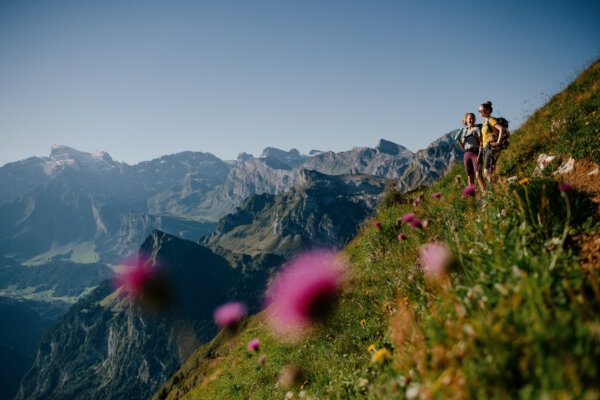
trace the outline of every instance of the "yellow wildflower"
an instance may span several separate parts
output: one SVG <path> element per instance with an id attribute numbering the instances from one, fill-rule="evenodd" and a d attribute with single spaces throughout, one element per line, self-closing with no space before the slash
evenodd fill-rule
<path id="1" fill-rule="evenodd" d="M 407 296 L 403 298 L 403 301 L 406 302 L 408 301 L 409 297 Z"/>
<path id="2" fill-rule="evenodd" d="M 371 344 L 367 349 L 368 352 L 370 352 L 374 350 L 375 349 L 375 345 L 373 344 Z"/>
<path id="3" fill-rule="evenodd" d="M 523 185 L 524 184 L 528 182 L 529 182 L 530 179 L 528 178 L 523 178 L 525 179 L 521 179 L 519 182 L 519 184 Z"/>
<path id="4" fill-rule="evenodd" d="M 379 364 L 383 364 L 390 360 L 391 360 L 392 356 L 389 350 L 385 348 L 382 348 L 375 352 L 372 357 L 372 361 L 377 363 Z"/>
<path id="5" fill-rule="evenodd" d="M 368 290 L 366 290 L 365 295 L 368 295 L 370 291 Z"/>
<path id="6" fill-rule="evenodd" d="M 363 319 L 360 321 L 360 325 L 362 325 L 366 323 L 366 319 Z"/>
<path id="7" fill-rule="evenodd" d="M 589 122 L 586 122 L 585 124 L 586 126 L 589 125 Z"/>

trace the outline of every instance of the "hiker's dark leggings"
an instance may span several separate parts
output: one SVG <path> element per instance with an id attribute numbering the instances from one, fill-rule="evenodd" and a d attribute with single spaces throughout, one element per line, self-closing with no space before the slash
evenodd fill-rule
<path id="1" fill-rule="evenodd" d="M 471 176 L 475 174 L 475 172 L 479 172 L 479 166 L 477 161 L 477 157 L 478 153 L 476 152 L 469 151 L 465 151 L 464 156 L 464 163 L 467 175 Z"/>

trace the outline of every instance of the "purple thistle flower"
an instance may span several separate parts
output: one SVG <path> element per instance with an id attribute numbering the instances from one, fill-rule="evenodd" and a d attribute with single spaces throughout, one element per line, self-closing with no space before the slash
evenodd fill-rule
<path id="1" fill-rule="evenodd" d="M 380 221 L 376 221 L 375 220 L 374 225 L 377 229 L 381 229 L 381 223 Z"/>
<path id="2" fill-rule="evenodd" d="M 438 198 L 442 195 L 441 194 L 440 192 L 436 192 L 432 194 L 432 197 L 434 198 Z"/>
<path id="3" fill-rule="evenodd" d="M 340 259 L 337 253 L 321 250 L 304 253 L 296 258 L 276 276 L 270 288 L 267 303 L 267 314 L 269 322 L 276 332 L 285 335 L 300 333 L 311 326 L 315 322 L 323 321 L 328 317 L 341 289 L 341 280 L 343 273 L 340 263 Z"/>
<path id="4" fill-rule="evenodd" d="M 467 186 L 463 191 L 463 195 L 468 196 L 474 196 L 475 194 L 476 189 L 475 185 L 469 185 L 471 186 Z"/>
<path id="5" fill-rule="evenodd" d="M 411 222 L 411 227 L 414 228 L 419 228 L 421 227 L 421 223 L 419 219 L 417 218 L 413 218 Z"/>
<path id="6" fill-rule="evenodd" d="M 246 307 L 243 303 L 237 302 L 231 302 L 223 305 L 215 309 L 213 315 L 215 323 L 221 327 L 225 327 L 233 325 L 246 315 L 247 311 Z"/>
<path id="7" fill-rule="evenodd" d="M 403 233 L 402 233 L 398 235 L 398 240 L 401 241 L 406 240 L 407 238 L 407 236 Z"/>
<path id="8" fill-rule="evenodd" d="M 419 254 L 421 264 L 426 275 L 433 276 L 443 276 L 447 271 L 451 261 L 451 254 L 448 248 L 444 244 L 438 243 L 430 243 L 421 247 Z"/>
<path id="9" fill-rule="evenodd" d="M 562 183 L 564 184 L 559 184 L 558 187 L 561 192 L 565 192 L 570 190 L 573 188 L 573 184 L 569 183 Z"/>
<path id="10" fill-rule="evenodd" d="M 407 213 L 402 217 L 402 221 L 408 223 L 412 221 L 415 217 L 415 214 L 413 213 Z"/>
<path id="11" fill-rule="evenodd" d="M 248 350 L 252 351 L 256 351 L 259 349 L 260 345 L 260 341 L 256 338 L 250 340 L 247 345 Z"/>

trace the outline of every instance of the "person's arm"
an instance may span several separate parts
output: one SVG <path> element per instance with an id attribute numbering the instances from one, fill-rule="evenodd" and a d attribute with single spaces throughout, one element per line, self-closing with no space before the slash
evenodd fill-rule
<path id="1" fill-rule="evenodd" d="M 499 145 L 501 141 L 502 137 L 502 136 L 504 133 L 504 128 L 502 125 L 498 124 L 497 124 L 493 127 L 496 128 L 498 131 L 498 138 L 496 142 L 496 145 Z"/>

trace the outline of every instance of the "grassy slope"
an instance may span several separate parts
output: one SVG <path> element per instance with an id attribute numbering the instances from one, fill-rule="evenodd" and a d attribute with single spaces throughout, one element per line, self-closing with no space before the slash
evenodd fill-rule
<path id="1" fill-rule="evenodd" d="M 214 341 L 198 349 L 179 372 L 156 394 L 155 398 L 206 398 L 251 399 L 282 398 L 289 389 L 297 398 L 302 388 L 312 398 L 433 398 L 587 398 L 600 398 L 600 294 L 598 269 L 581 268 L 573 236 L 582 233 L 598 236 L 600 228 L 596 205 L 591 203 L 588 194 L 573 190 L 563 195 L 551 179 L 535 179 L 524 185 L 497 185 L 484 207 L 481 199 L 465 198 L 454 181 L 459 174 L 465 182 L 464 169 L 458 166 L 432 187 L 404 195 L 390 192 L 379 210 L 380 231 L 368 222 L 359 236 L 347 247 L 349 284 L 330 322 L 296 343 L 281 343 L 263 327 L 261 314 L 249 318 L 237 334 L 220 334 Z M 500 166 L 501 173 L 530 173 L 540 150 L 598 161 L 598 123 L 600 88 L 600 63 L 596 63 L 539 111 L 514 136 Z M 435 282 L 424 279 L 417 255 L 421 245 L 436 240 L 446 243 L 455 254 L 458 267 L 448 279 Z M 290 388 L 277 388 L 277 377 L 283 366 L 292 363 L 304 370 L 304 378 Z M 395 221 L 408 211 L 430 221 L 428 229 L 413 229 Z M 245 350 L 247 341 L 258 336 L 266 362 L 259 366 L 258 355 Z M 392 361 L 380 364 L 372 361 L 374 350 L 388 348 Z M 548 134 L 552 122 L 563 118 L 573 125 L 562 125 L 562 135 Z M 411 202 L 419 192 L 425 200 L 415 209 Z M 406 242 L 396 240 L 400 231 L 408 235 Z M 439 199 L 431 198 L 433 192 L 442 192 Z"/>

